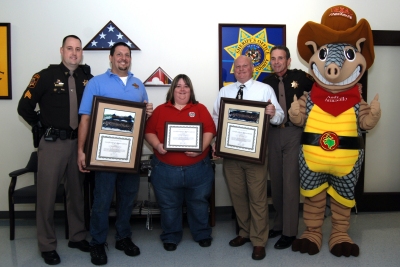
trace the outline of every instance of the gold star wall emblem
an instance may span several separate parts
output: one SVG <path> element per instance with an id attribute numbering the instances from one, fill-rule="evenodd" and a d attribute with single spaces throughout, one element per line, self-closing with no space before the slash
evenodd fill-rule
<path id="1" fill-rule="evenodd" d="M 234 59 L 242 55 L 245 55 L 251 58 L 253 63 L 254 67 L 253 79 L 257 80 L 257 79 L 262 72 L 271 73 L 272 69 L 270 65 L 270 49 L 275 45 L 268 43 L 267 33 L 265 28 L 253 35 L 240 28 L 238 36 L 238 42 L 229 46 L 223 48 Z M 234 73 L 234 66 L 233 63 L 231 68 L 230 73 Z"/>

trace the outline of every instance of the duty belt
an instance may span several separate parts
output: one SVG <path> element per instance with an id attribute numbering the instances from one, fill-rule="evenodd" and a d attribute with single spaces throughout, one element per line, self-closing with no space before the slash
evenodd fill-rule
<path id="1" fill-rule="evenodd" d="M 338 148 L 343 149 L 364 149 L 364 141 L 362 136 L 351 137 L 347 136 L 338 136 L 332 132 L 326 132 L 322 134 L 316 134 L 314 133 L 302 132 L 301 144 L 308 145 L 319 146 L 323 149 L 328 151 L 332 151 Z"/>
<path id="2" fill-rule="evenodd" d="M 71 139 L 72 140 L 77 138 L 78 134 L 78 129 L 72 130 L 67 130 L 51 128 L 51 134 L 54 135 L 61 140 Z"/>

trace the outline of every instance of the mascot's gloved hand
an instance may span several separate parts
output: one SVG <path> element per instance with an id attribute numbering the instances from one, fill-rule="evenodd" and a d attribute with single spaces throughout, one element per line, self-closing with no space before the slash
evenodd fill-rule
<path id="1" fill-rule="evenodd" d="M 296 94 L 295 96 L 294 94 L 293 101 L 291 104 L 291 108 L 289 110 L 290 115 L 294 117 L 298 116 L 300 111 L 300 106 L 298 102 Z"/>
<path id="2" fill-rule="evenodd" d="M 305 116 L 304 111 L 301 106 L 300 101 L 302 101 L 304 102 L 303 98 L 301 98 L 298 100 L 296 95 L 294 95 L 293 100 L 292 104 L 291 102 L 291 108 L 288 110 L 288 114 L 290 118 L 290 121 L 295 125 L 300 127 L 304 125 L 305 121 Z"/>
<path id="3" fill-rule="evenodd" d="M 375 117 L 379 116 L 381 112 L 379 99 L 379 94 L 376 94 L 376 95 L 372 101 L 370 105 L 371 111 L 372 116 Z"/>

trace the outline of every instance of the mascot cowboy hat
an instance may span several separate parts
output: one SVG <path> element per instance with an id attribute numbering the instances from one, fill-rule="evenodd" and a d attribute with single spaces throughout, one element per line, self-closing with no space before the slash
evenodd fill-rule
<path id="1" fill-rule="evenodd" d="M 356 46 L 357 41 L 362 37 L 366 39 L 362 46 L 362 51 L 360 51 L 365 58 L 367 65 L 367 69 L 372 65 L 375 58 L 372 32 L 368 20 L 362 19 L 357 23 L 356 15 L 354 11 L 346 6 L 339 5 L 330 8 L 326 10 L 321 19 L 321 24 L 309 21 L 302 27 L 298 35 L 297 48 L 302 59 L 308 62 L 311 57 L 314 53 L 305 43 L 311 40 L 315 42 L 319 47 L 329 43 L 347 43 Z"/>

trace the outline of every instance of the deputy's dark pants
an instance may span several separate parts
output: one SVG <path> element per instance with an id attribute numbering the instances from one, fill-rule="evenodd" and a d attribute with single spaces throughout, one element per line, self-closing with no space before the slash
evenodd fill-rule
<path id="1" fill-rule="evenodd" d="M 80 173 L 77 164 L 77 139 L 71 140 L 70 139 L 62 140 L 58 138 L 55 142 L 46 141 L 42 138 L 39 145 L 38 150 L 37 199 L 37 210 L 36 214 L 38 246 L 41 252 L 56 250 L 57 246 L 57 242 L 54 223 L 54 208 L 57 189 L 60 183 L 64 180 L 67 202 L 67 209 L 69 228 L 69 241 L 76 242 L 85 239 L 87 233 L 84 222 L 84 205 L 83 186 L 84 174 Z"/>

